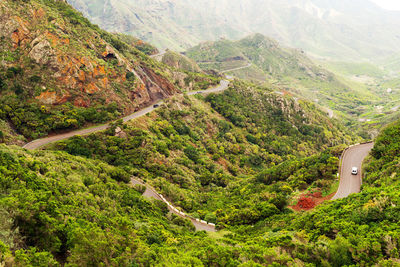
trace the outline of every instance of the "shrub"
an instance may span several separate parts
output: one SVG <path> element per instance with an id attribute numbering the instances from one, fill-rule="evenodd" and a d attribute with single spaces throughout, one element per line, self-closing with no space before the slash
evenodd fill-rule
<path id="1" fill-rule="evenodd" d="M 33 76 L 32 76 L 28 79 L 32 82 L 37 83 L 41 81 L 42 80 L 40 76 L 35 75 Z"/>
<path id="2" fill-rule="evenodd" d="M 136 78 L 133 72 L 127 72 L 126 77 L 127 80 L 130 81 L 135 81 Z"/>
<path id="3" fill-rule="evenodd" d="M 14 91 L 16 95 L 20 95 L 24 92 L 22 86 L 19 84 L 15 84 L 13 87 L 13 91 Z"/>
<path id="4" fill-rule="evenodd" d="M 120 168 L 114 168 L 108 173 L 112 179 L 116 180 L 117 181 L 121 181 L 126 183 L 130 182 L 130 175 L 124 170 Z"/>
<path id="5" fill-rule="evenodd" d="M 0 90 L 2 90 L 6 88 L 6 84 L 2 77 L 0 77 Z"/>
<path id="6" fill-rule="evenodd" d="M 9 78 L 13 78 L 18 75 L 21 74 L 22 74 L 23 71 L 21 67 L 11 67 L 7 69 L 6 77 L 7 76 Z"/>
<path id="7" fill-rule="evenodd" d="M 195 162 L 199 162 L 198 161 L 200 157 L 200 154 L 198 150 L 194 147 L 190 145 L 188 146 L 184 149 L 184 151 L 185 155 L 190 159 Z"/>

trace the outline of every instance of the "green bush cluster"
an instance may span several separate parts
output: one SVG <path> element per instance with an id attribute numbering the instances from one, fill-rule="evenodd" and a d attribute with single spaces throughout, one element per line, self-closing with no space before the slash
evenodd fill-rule
<path id="1" fill-rule="evenodd" d="M 11 122 L 19 133 L 23 134 L 26 138 L 35 139 L 48 134 L 48 133 L 61 130 L 74 129 L 80 128 L 88 123 L 101 123 L 109 121 L 120 116 L 120 111 L 115 103 L 112 103 L 105 106 L 92 107 L 88 108 L 79 108 L 69 104 L 65 104 L 55 109 L 46 105 L 41 105 L 37 103 L 30 103 L 21 101 L 15 97 L 5 97 L 0 100 L 0 118 Z"/>

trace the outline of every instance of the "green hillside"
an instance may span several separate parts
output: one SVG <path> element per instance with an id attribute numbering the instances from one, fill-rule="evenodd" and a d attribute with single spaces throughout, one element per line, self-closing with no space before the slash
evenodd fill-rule
<path id="1" fill-rule="evenodd" d="M 161 62 L 176 69 L 185 70 L 185 71 L 194 72 L 202 72 L 201 68 L 196 64 L 196 62 L 185 56 L 181 54 L 168 50 L 162 55 Z"/>
<path id="2" fill-rule="evenodd" d="M 266 265 L 371 265 L 395 266 L 398 256 L 400 230 L 398 226 L 397 167 L 397 142 L 399 123 L 389 126 L 378 138 L 365 170 L 366 174 L 362 192 L 342 200 L 328 202 L 311 211 L 296 213 L 284 207 L 292 190 L 298 190 L 308 183 L 321 186 L 333 175 L 340 150 L 329 150 L 311 157 L 291 158 L 273 167 L 263 166 L 264 170 L 256 173 L 257 167 L 250 165 L 239 166 L 237 176 L 223 168 L 235 162 L 235 156 L 246 157 L 242 152 L 234 153 L 225 148 L 235 137 L 245 149 L 262 150 L 263 141 L 256 141 L 258 128 L 251 131 L 255 138 L 244 135 L 249 127 L 230 117 L 242 109 L 229 113 L 231 101 L 246 101 L 249 93 L 259 97 L 265 93 L 272 102 L 281 103 L 282 99 L 260 88 L 255 91 L 237 85 L 224 95 L 212 95 L 205 102 L 201 99 L 174 99 L 157 113 L 122 127 L 125 136 L 113 136 L 114 129 L 84 138 L 76 138 L 64 143 L 67 150 L 72 148 L 98 160 L 87 159 L 55 151 L 30 152 L 14 147 L 0 146 L 1 209 L 0 262 L 24 266 L 29 265 L 126 265 L 146 266 L 177 265 L 215 266 Z M 166 214 L 166 207 L 158 202 L 152 203 L 142 198 L 137 190 L 125 184 L 130 175 L 143 176 L 182 207 L 202 207 L 196 213 L 201 217 L 216 221 L 224 230 L 214 234 L 195 233 L 188 223 Z M 212 139 L 195 139 L 203 131 L 219 135 L 216 145 L 219 157 L 205 147 Z M 194 189 L 197 183 L 207 182 L 204 175 L 195 175 L 206 170 L 211 163 L 216 172 L 209 185 L 204 184 L 199 192 Z M 161 179 L 164 175 L 160 165 L 175 169 L 175 175 Z M 149 158 L 139 162 L 149 150 L 156 164 L 148 165 Z M 107 157 L 101 150 L 120 151 L 124 153 Z M 199 119 L 211 121 L 202 129 Z M 103 146 L 90 146 L 92 142 L 102 143 L 107 139 Z M 249 117 L 248 124 L 257 121 L 254 115 Z M 120 167 L 111 166 L 98 159 L 102 159 Z M 315 180 L 318 173 L 323 175 L 323 180 Z M 266 102 L 253 101 L 262 107 Z M 183 134 L 174 133 L 176 126 Z M 219 206 L 215 214 L 209 211 Z M 307 115 L 308 107 L 301 104 Z M 283 117 L 290 111 L 283 109 Z M 296 134 L 287 134 L 288 140 Z M 220 129 L 212 125 L 225 125 Z M 189 193 L 194 201 L 188 201 Z M 230 159 L 222 163 L 221 158 Z M 178 127 L 176 121 L 183 121 Z M 209 105 L 216 107 L 213 112 Z M 184 146 L 179 146 L 179 138 Z M 225 180 L 227 184 L 217 184 Z"/>
<path id="3" fill-rule="evenodd" d="M 268 22 L 276 36 L 337 60 L 312 61 L 303 50 L 288 48 L 258 33 L 237 41 L 222 38 L 217 41 L 202 43 L 184 53 L 157 50 L 153 45 L 132 36 L 108 32 L 91 23 L 65 1 L 45 0 L 2 0 L 0 7 L 0 266 L 130 266 L 134 267 L 171 266 L 255 267 L 264 266 L 400 266 L 400 197 L 398 190 L 400 183 L 400 84 L 395 68 L 397 59 L 393 56 L 389 69 L 377 67 L 372 63 L 342 62 L 344 57 L 392 54 L 398 41 L 392 35 L 397 24 L 397 12 L 385 12 L 367 1 L 268 0 L 258 1 L 186 1 L 136 0 L 134 8 L 131 1 L 70 1 L 87 15 L 109 27 L 118 27 L 123 32 L 138 32 L 161 44 L 167 43 L 182 48 L 203 39 L 223 35 L 236 37 L 254 29 L 265 28 Z M 343 152 L 351 145 L 370 140 L 374 136 L 374 147 L 364 161 L 359 176 L 351 175 L 346 166 L 360 159 Z M 338 190 L 339 173 L 349 172 L 352 193 L 362 177 L 361 192 L 342 199 L 331 200 Z M 57 141 L 31 151 L 23 144 L 45 136 Z M 110 122 L 91 129 L 91 134 L 62 139 L 78 132 L 72 130 Z M 140 110 L 132 120 L 117 119 Z M 221 82 L 221 86 L 213 90 L 202 91 Z M 381 30 L 377 22 L 390 25 Z M 237 21 L 239 7 L 242 20 Z M 313 39 L 304 38 L 312 32 Z M 341 46 L 341 58 L 336 56 Z M 162 202 L 150 196 L 157 195 Z"/>
<path id="4" fill-rule="evenodd" d="M 187 56 L 193 59 L 205 70 L 213 69 L 228 75 L 233 75 L 242 79 L 250 79 L 254 81 L 267 83 L 274 86 L 276 91 L 288 91 L 311 101 L 316 101 L 321 105 L 332 109 L 338 111 L 346 116 L 357 116 L 363 113 L 356 110 L 361 106 L 372 106 L 380 100 L 379 96 L 370 91 L 367 87 L 360 83 L 347 81 L 317 65 L 307 57 L 304 51 L 283 47 L 275 41 L 260 34 L 255 34 L 238 41 L 221 40 L 221 41 L 204 43 L 190 49 L 186 53 Z"/>
<path id="5" fill-rule="evenodd" d="M 264 201 L 271 203 L 271 207 L 277 212 L 285 207 L 292 193 L 313 186 L 315 190 L 328 191 L 335 181 L 337 158 L 341 149 L 327 149 L 346 142 L 354 142 L 358 138 L 349 133 L 338 123 L 327 118 L 324 113 L 308 102 L 296 101 L 291 97 L 283 97 L 272 92 L 266 88 L 240 82 L 236 82 L 232 88 L 222 94 L 207 96 L 205 100 L 179 97 L 166 102 L 166 106 L 150 116 L 118 127 L 123 128 L 123 134 L 116 135 L 113 129 L 86 137 L 76 137 L 58 144 L 53 148 L 64 150 L 74 155 L 80 155 L 105 161 L 110 164 L 130 169 L 140 178 L 150 183 L 175 204 L 194 216 L 215 223 L 220 226 L 227 224 L 241 224 L 232 217 L 237 216 L 234 211 L 220 212 L 224 207 L 241 205 L 245 209 L 253 212 L 250 219 L 244 214 L 243 222 L 255 222 L 265 217 L 259 210 Z M 284 173 L 266 178 L 267 174 L 261 174 L 259 179 L 268 181 L 265 185 L 255 181 L 254 175 L 266 170 L 276 173 L 281 172 L 274 167 L 280 164 L 289 164 L 293 174 L 302 167 L 320 169 L 309 175 L 300 175 L 287 181 Z M 243 201 L 240 205 L 237 199 L 239 191 L 249 183 L 253 184 L 242 197 Z M 259 198 L 263 191 L 273 191 L 271 197 L 265 199 Z M 286 186 L 287 192 L 280 194 L 273 189 L 277 186 Z M 321 160 L 315 155 L 323 151 Z"/>
<path id="6" fill-rule="evenodd" d="M 201 83 L 201 87 L 207 87 L 218 83 L 218 79 L 194 73 L 187 73 L 171 68 L 148 57 L 145 53 L 157 52 L 154 48 L 134 38 L 109 33 L 92 24 L 79 13 L 63 1 L 44 0 L 22 1 L 6 1 L 0 2 L 0 12 L 1 22 L 0 39 L 0 120 L 1 130 L 9 143 L 18 143 L 21 138 L 34 139 L 51 133 L 74 129 L 93 124 L 102 123 L 120 117 L 177 93 L 195 88 L 197 83 Z M 15 132 L 13 136 L 11 129 Z"/>

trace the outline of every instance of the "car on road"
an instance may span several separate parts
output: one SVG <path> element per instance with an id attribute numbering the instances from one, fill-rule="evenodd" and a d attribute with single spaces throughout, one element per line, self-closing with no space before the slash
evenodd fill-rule
<path id="1" fill-rule="evenodd" d="M 358 173 L 358 168 L 357 167 L 353 167 L 351 173 L 353 175 L 357 175 Z"/>
<path id="2" fill-rule="evenodd" d="M 204 92 L 198 91 L 197 94 L 202 94 Z"/>
<path id="3" fill-rule="evenodd" d="M 155 104 L 154 103 L 153 108 L 158 108 L 159 106 L 159 104 Z"/>

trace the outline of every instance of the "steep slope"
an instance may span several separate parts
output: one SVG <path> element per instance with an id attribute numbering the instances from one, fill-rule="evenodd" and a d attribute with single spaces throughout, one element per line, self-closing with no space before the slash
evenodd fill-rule
<path id="1" fill-rule="evenodd" d="M 162 62 L 167 65 L 176 68 L 174 69 L 179 69 L 191 72 L 202 72 L 201 68 L 198 66 L 196 62 L 185 56 L 181 54 L 168 50 L 162 55 L 161 62 Z"/>
<path id="2" fill-rule="evenodd" d="M 158 49 L 154 46 L 146 42 L 131 35 L 128 35 L 120 33 L 114 33 L 114 35 L 118 36 L 118 38 L 129 45 L 134 47 L 147 55 L 153 55 L 159 53 Z"/>
<path id="3" fill-rule="evenodd" d="M 316 66 L 304 53 L 304 51 L 287 48 L 284 47 L 274 40 L 260 34 L 254 34 L 238 41 L 223 40 L 215 42 L 206 42 L 190 49 L 186 53 L 187 56 L 193 59 L 200 64 L 203 69 L 215 69 L 224 72 L 239 66 L 241 62 L 243 67 L 250 63 L 255 65 L 265 73 L 265 78 L 273 78 L 281 80 L 285 78 L 293 78 L 299 80 L 309 77 L 324 80 L 334 80 L 333 75 L 325 70 Z M 225 62 L 226 66 L 222 66 Z"/>
<path id="4" fill-rule="evenodd" d="M 91 23 L 71 7 L 62 1 L 46 0 L 36 0 L 32 1 L 1 1 L 0 6 L 0 53 L 2 60 L 0 66 L 0 95 L 1 119 L 8 122 L 21 134 L 28 138 L 35 138 L 53 131 L 78 128 L 85 124 L 108 121 L 186 89 L 183 81 L 188 75 L 154 61 L 138 50 L 150 53 L 155 52 L 153 48 L 124 36 L 107 33 Z M 133 47 L 125 42 L 134 43 Z M 187 78 L 190 82 L 195 78 Z"/>
<path id="5" fill-rule="evenodd" d="M 280 91 L 289 91 L 312 101 L 315 101 L 326 107 L 351 115 L 355 114 L 355 110 L 360 106 L 365 105 L 371 105 L 377 98 L 374 94 L 363 87 L 358 88 L 352 85 L 349 86 L 332 73 L 317 65 L 308 58 L 304 51 L 295 49 L 285 48 L 275 41 L 260 34 L 255 34 L 238 41 L 221 40 L 216 42 L 207 42 L 194 47 L 185 52 L 187 56 L 197 61 L 200 66 L 205 70 L 215 70 L 241 78 L 268 83 L 275 86 L 275 90 Z"/>
<path id="6" fill-rule="evenodd" d="M 81 11 L 89 18 L 106 29 L 133 34 L 162 48 L 185 49 L 202 41 L 215 40 L 221 37 L 227 37 L 231 39 L 241 38 L 248 34 L 258 32 L 272 37 L 288 45 L 304 49 L 316 55 L 333 59 L 350 60 L 368 60 L 385 57 L 399 51 L 399 12 L 384 10 L 368 0 L 347 1 L 343 0 L 336 1 L 318 0 L 284 0 L 280 1 L 266 0 L 233 1 L 221 0 L 202 0 L 198 1 L 180 0 L 169 1 L 157 0 L 124 1 L 118 0 L 106 1 L 70 0 L 71 4 Z"/>

